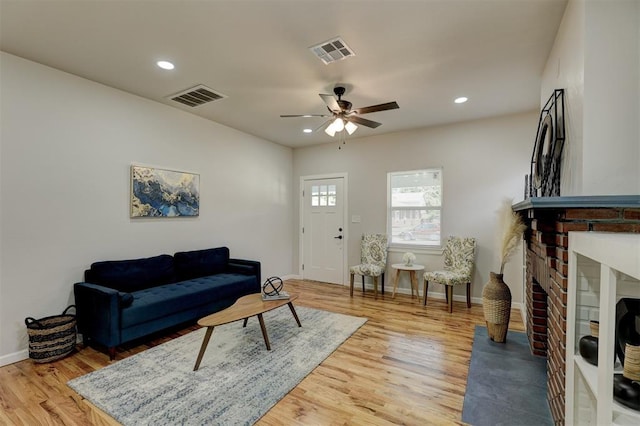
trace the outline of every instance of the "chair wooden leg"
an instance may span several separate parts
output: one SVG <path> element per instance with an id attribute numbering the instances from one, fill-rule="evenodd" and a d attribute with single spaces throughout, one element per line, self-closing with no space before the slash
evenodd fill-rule
<path id="1" fill-rule="evenodd" d="M 353 297 L 354 283 L 354 275 L 352 272 L 350 275 L 350 297 Z"/>
<path id="2" fill-rule="evenodd" d="M 428 282 L 425 278 L 424 283 L 424 295 L 423 306 L 426 306 L 427 302 L 427 296 L 428 286 Z"/>
<path id="3" fill-rule="evenodd" d="M 467 284 L 467 307 L 470 308 L 471 308 L 470 290 L 471 284 L 469 281 Z"/>
<path id="4" fill-rule="evenodd" d="M 381 292 L 383 296 L 384 294 L 384 271 L 381 276 L 382 277 L 381 280 L 381 287 L 382 291 Z"/>
<path id="5" fill-rule="evenodd" d="M 365 277 L 363 274 L 362 279 L 362 291 L 364 295 L 365 289 Z"/>
<path id="6" fill-rule="evenodd" d="M 373 277 L 374 291 L 374 298 L 377 299 L 378 293 L 378 277 L 376 276 Z"/>
<path id="7" fill-rule="evenodd" d="M 448 297 L 448 301 L 449 313 L 452 313 L 453 297 L 453 286 L 446 286 Z"/>

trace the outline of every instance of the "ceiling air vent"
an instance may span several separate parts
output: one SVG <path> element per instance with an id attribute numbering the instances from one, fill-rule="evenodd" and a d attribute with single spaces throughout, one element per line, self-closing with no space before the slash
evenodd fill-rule
<path id="1" fill-rule="evenodd" d="M 323 63 L 327 64 L 341 60 L 355 55 L 354 51 L 346 45 L 346 43 L 339 37 L 335 38 L 309 48 Z"/>
<path id="2" fill-rule="evenodd" d="M 169 96 L 167 97 L 174 101 L 190 107 L 196 107 L 206 103 L 218 100 L 226 97 L 226 95 L 221 94 L 203 85 L 199 85 Z"/>

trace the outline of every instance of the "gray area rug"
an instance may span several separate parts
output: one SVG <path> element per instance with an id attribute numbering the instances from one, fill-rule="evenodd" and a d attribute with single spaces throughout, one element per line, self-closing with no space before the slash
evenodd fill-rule
<path id="1" fill-rule="evenodd" d="M 124 425 L 202 425 L 206 424 L 237 425 L 253 424 L 367 321 L 367 319 L 303 307 L 295 307 L 303 327 L 298 327 L 287 305 L 264 314 L 272 350 L 267 352 L 257 317 L 251 317 L 245 329 L 240 321 L 215 328 L 198 372 L 192 371 L 203 339 L 205 329 L 198 330 L 68 382 L 71 388 Z"/>
<path id="2" fill-rule="evenodd" d="M 552 419 L 546 396 L 546 358 L 531 355 L 526 334 L 509 330 L 506 343 L 497 343 L 489 340 L 486 327 L 476 326 L 475 331 L 462 416 L 462 421 L 477 426 L 511 425 L 530 426 L 554 425 Z"/>

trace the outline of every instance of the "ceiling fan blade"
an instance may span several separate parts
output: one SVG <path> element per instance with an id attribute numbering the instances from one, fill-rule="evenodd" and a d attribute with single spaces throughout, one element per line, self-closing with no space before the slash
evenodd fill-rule
<path id="1" fill-rule="evenodd" d="M 382 123 L 381 123 L 366 119 L 356 116 L 349 116 L 346 121 L 350 121 L 370 128 L 375 128 L 379 127 Z"/>
<path id="2" fill-rule="evenodd" d="M 299 114 L 295 115 L 280 115 L 281 118 L 293 118 L 300 117 L 304 118 L 317 117 L 329 117 L 329 115 L 323 114 Z"/>
<path id="3" fill-rule="evenodd" d="M 319 95 L 323 100 L 327 106 L 331 111 L 337 111 L 337 112 L 341 111 L 341 109 L 337 101 L 333 95 L 323 94 L 319 94 Z"/>
<path id="4" fill-rule="evenodd" d="M 313 130 L 313 134 L 314 133 L 319 130 L 326 126 L 329 123 L 333 120 L 333 117 L 325 121 L 319 126 Z"/>
<path id="5" fill-rule="evenodd" d="M 399 105 L 395 102 L 391 102 L 365 107 L 363 107 L 353 110 L 356 114 L 364 114 L 394 109 L 398 109 Z"/>

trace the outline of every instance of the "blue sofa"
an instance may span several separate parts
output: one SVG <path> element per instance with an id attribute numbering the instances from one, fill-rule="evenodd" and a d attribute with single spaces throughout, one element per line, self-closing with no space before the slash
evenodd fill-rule
<path id="1" fill-rule="evenodd" d="M 240 297 L 249 294 L 260 292 L 261 273 L 259 261 L 230 259 L 228 247 L 176 253 L 172 256 L 165 254 L 148 258 L 129 260 L 95 262 L 85 273 L 85 281 L 74 284 L 77 326 L 85 345 L 96 343 L 108 348 L 110 359 L 114 359 L 116 346 L 170 327 L 190 322 L 230 306 Z"/>

